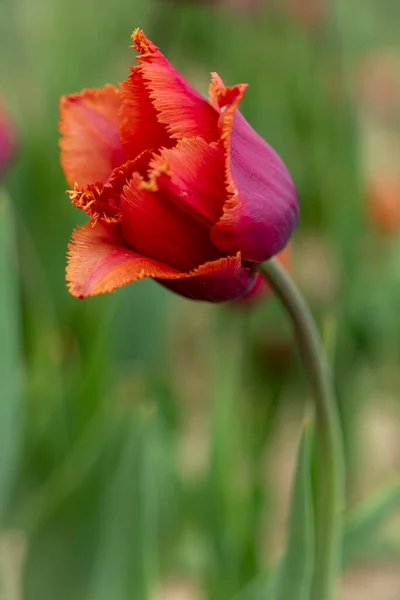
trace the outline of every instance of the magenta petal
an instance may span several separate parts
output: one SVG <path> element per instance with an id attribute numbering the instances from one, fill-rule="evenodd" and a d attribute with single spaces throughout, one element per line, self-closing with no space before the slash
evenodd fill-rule
<path id="1" fill-rule="evenodd" d="M 271 293 L 271 289 L 265 280 L 261 273 L 258 273 L 253 286 L 244 294 L 239 298 L 235 301 L 235 306 L 242 308 L 249 308 L 257 304 L 262 299 L 266 299 Z"/>
<path id="2" fill-rule="evenodd" d="M 257 274 L 252 267 L 243 266 L 239 253 L 237 256 L 223 258 L 203 265 L 191 273 L 188 277 L 173 281 L 157 280 L 161 285 L 180 295 L 195 300 L 211 302 L 223 302 L 238 298 L 252 288 Z"/>
<path id="3" fill-rule="evenodd" d="M 245 261 L 262 262 L 281 251 L 286 245 L 298 222 L 299 210 L 298 197 L 291 177 L 283 162 L 272 148 L 257 134 L 237 109 L 246 88 L 243 84 L 226 89 L 218 76 L 214 75 L 211 87 L 211 97 L 214 105 L 219 105 L 221 112 L 219 121 L 222 139 L 225 144 L 228 197 L 225 202 L 223 215 L 211 231 L 211 237 L 214 244 L 224 252 L 231 254 L 240 251 Z"/>

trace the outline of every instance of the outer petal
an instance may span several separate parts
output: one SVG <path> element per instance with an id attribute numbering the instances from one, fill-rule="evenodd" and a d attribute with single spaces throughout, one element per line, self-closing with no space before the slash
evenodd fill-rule
<path id="1" fill-rule="evenodd" d="M 128 249 L 125 245 L 121 234 L 117 228 L 99 222 L 94 228 L 89 224 L 74 231 L 69 248 L 67 272 L 66 276 L 70 293 L 77 297 L 82 298 L 112 291 L 116 288 L 147 277 L 155 278 L 177 293 L 193 299 L 215 302 L 231 299 L 243 293 L 252 283 L 254 276 L 249 269 L 242 267 L 240 256 L 223 258 L 213 263 L 208 263 L 189 273 L 182 273 L 170 268 L 163 263 L 147 258 Z M 181 283 L 172 281 L 181 279 Z M 165 280 L 171 280 L 166 284 Z"/>
<path id="2" fill-rule="evenodd" d="M 156 260 L 160 260 L 177 270 L 188 272 L 204 263 L 222 258 L 223 254 L 211 243 L 209 227 L 184 210 L 170 198 L 170 191 L 164 187 L 158 179 L 163 173 L 168 175 L 168 164 L 158 164 L 158 172 L 153 172 L 148 183 L 138 173 L 134 173 L 128 185 L 124 187 L 121 199 L 122 217 L 121 228 L 126 241 L 133 250 Z"/>
<path id="3" fill-rule="evenodd" d="M 159 262 L 144 257 L 128 249 L 118 228 L 101 223 L 99 223 L 93 227 L 89 223 L 84 226 L 75 230 L 69 247 L 66 277 L 70 293 L 77 297 L 82 298 L 112 291 L 131 282 L 148 277 L 156 277 L 160 278 L 182 276 L 178 272 Z"/>
<path id="4" fill-rule="evenodd" d="M 226 165 L 227 184 L 229 196 L 225 203 L 223 216 L 213 229 L 211 235 L 213 242 L 228 255 L 240 250 L 245 260 L 259 262 L 266 260 L 284 248 L 297 224 L 299 210 L 297 194 L 293 182 L 283 162 L 275 152 L 251 127 L 237 109 L 246 89 L 246 85 L 239 85 L 232 88 L 225 88 L 218 76 L 214 75 L 210 90 L 211 102 L 221 110 L 220 120 L 221 136 L 225 146 L 227 160 Z"/>
<path id="5" fill-rule="evenodd" d="M 87 89 L 80 93 L 62 97 L 60 104 L 60 130 L 63 136 L 60 142 L 61 150 L 61 163 L 68 182 L 71 187 L 75 185 L 84 186 L 96 182 L 106 182 L 113 170 L 125 162 L 126 158 L 121 145 L 119 133 L 120 120 L 119 113 L 121 102 L 118 90 L 110 84 L 101 89 Z"/>
<path id="6" fill-rule="evenodd" d="M 155 148 L 163 146 L 170 147 L 174 145 L 174 140 L 186 137 L 200 136 L 207 142 L 216 141 L 218 137 L 218 113 L 179 73 L 161 53 L 155 45 L 147 39 L 142 31 L 137 28 L 132 35 L 134 49 L 140 53 L 138 66 L 134 67 L 128 81 L 122 85 L 123 103 L 122 112 L 124 119 L 121 132 L 125 147 L 131 156 L 151 147 Z"/>
<path id="7" fill-rule="evenodd" d="M 202 265 L 187 276 L 178 280 L 159 280 L 160 283 L 174 292 L 191 299 L 212 302 L 222 302 L 234 299 L 239 297 L 250 289 L 254 283 L 256 274 L 252 268 L 243 266 L 240 253 L 235 256 L 227 257 Z"/>

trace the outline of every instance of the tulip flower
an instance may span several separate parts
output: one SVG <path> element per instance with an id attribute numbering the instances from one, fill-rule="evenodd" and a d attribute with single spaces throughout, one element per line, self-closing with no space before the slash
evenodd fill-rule
<path id="1" fill-rule="evenodd" d="M 0 178 L 5 171 L 14 153 L 15 147 L 15 140 L 14 135 L 11 124 L 10 119 L 3 107 L 1 100 L 0 101 Z"/>
<path id="2" fill-rule="evenodd" d="M 248 291 L 254 283 L 258 264 L 278 253 L 285 247 L 298 221 L 298 200 L 293 182 L 284 164 L 275 152 L 251 127 L 238 110 L 247 86 L 242 84 L 226 88 L 218 75 L 213 73 L 208 102 L 181 76 L 142 31 L 136 30 L 132 37 L 138 60 L 127 80 L 117 88 L 110 85 L 63 97 L 61 101 L 61 161 L 70 188 L 68 192 L 73 204 L 88 214 L 90 222 L 74 231 L 69 248 L 67 271 L 68 291 L 80 298 L 111 291 L 120 286 L 148 277 L 188 298 L 216 302 L 236 298 Z"/>

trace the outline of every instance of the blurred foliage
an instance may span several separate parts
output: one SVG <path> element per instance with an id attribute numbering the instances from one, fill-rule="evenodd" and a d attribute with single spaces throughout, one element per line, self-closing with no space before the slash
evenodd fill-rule
<path id="1" fill-rule="evenodd" d="M 148 600 L 178 598 L 179 586 L 191 591 L 187 599 L 240 600 L 264 598 L 276 558 L 280 555 L 288 495 L 282 482 L 290 475 L 297 440 L 308 392 L 285 317 L 274 299 L 253 308 L 202 306 L 173 296 L 151 281 L 140 282 L 110 295 L 81 302 L 68 296 L 64 281 L 65 253 L 70 233 L 83 216 L 69 204 L 58 156 L 58 104 L 60 95 L 123 80 L 133 59 L 128 36 L 140 25 L 191 82 L 206 94 L 210 71 L 217 71 L 227 84 L 249 82 L 242 110 L 254 127 L 273 145 L 289 166 L 301 197 L 302 219 L 294 240 L 293 273 L 323 327 L 329 323 L 333 338 L 330 342 L 345 436 L 348 492 L 352 505 L 383 480 L 377 465 L 375 479 L 363 455 L 369 443 L 363 438 L 367 411 L 387 406 L 379 401 L 388 397 L 398 418 L 400 339 L 400 276 L 398 235 L 385 235 L 368 220 L 365 191 L 371 175 L 364 164 L 374 165 L 381 148 L 365 161 L 364 133 L 377 119 L 366 110 L 357 85 L 360 62 L 387 47 L 398 56 L 399 3 L 394 0 L 333 1 L 324 19 L 311 23 L 288 11 L 289 3 L 217 3 L 123 0 L 100 4 L 92 0 L 0 0 L 0 91 L 14 119 L 19 141 L 19 155 L 4 184 L 10 196 L 0 195 L 0 598 L 7 600 L 71 600 Z M 349 512 L 344 547 L 344 562 L 348 568 L 372 539 L 385 543 L 384 522 L 400 505 L 397 482 L 377 495 L 378 500 Z M 301 556 L 301 539 L 310 535 L 307 522 L 297 532 L 294 523 L 308 518 L 300 463 L 289 529 L 296 558 L 307 574 L 307 556 Z M 397 146 L 400 109 L 394 122 L 380 127 Z M 394 544 L 386 560 L 399 562 L 400 544 Z"/>

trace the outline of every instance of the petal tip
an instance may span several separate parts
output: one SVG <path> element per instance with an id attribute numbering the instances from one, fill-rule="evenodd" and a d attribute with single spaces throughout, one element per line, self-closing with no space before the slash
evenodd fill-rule
<path id="1" fill-rule="evenodd" d="M 246 83 L 241 83 L 231 87 L 226 87 L 222 79 L 216 72 L 211 72 L 211 82 L 209 88 L 209 94 L 210 100 L 214 107 L 221 110 L 222 113 L 227 108 L 234 112 L 242 100 L 246 90 L 250 85 Z"/>
<path id="2" fill-rule="evenodd" d="M 133 32 L 131 36 L 133 43 L 132 48 L 138 52 L 143 56 L 143 55 L 155 53 L 159 48 L 153 44 L 146 36 L 141 28 L 136 28 Z"/>
<path id="3" fill-rule="evenodd" d="M 83 102 L 87 100 L 92 101 L 90 100 L 102 99 L 106 95 L 110 95 L 119 94 L 119 89 L 114 85 L 109 83 L 100 88 L 84 88 L 82 91 L 69 94 L 65 94 L 61 96 L 60 101 L 60 109 L 63 109 L 74 103 Z"/>
<path id="4" fill-rule="evenodd" d="M 152 158 L 149 163 L 148 176 L 147 174 L 148 180 L 143 179 L 140 183 L 141 190 L 143 189 L 155 192 L 159 190 L 158 179 L 163 175 L 170 177 L 171 173 L 170 167 L 167 156 L 164 150 L 159 153 L 161 154 L 154 153 Z"/>

